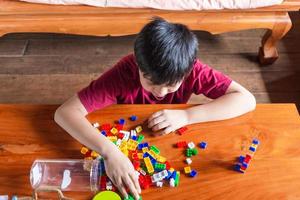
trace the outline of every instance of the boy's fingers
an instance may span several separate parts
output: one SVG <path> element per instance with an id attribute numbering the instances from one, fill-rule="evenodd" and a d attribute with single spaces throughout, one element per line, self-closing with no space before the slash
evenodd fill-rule
<path id="1" fill-rule="evenodd" d="M 152 121 L 153 119 L 163 114 L 163 111 L 159 111 L 154 113 L 149 117 L 148 122 Z"/>
<path id="2" fill-rule="evenodd" d="M 133 184 L 131 179 L 128 174 L 123 180 L 128 187 L 132 194 L 135 198 L 135 199 L 139 199 L 139 195 L 135 187 L 134 188 L 134 184 Z"/>
<path id="3" fill-rule="evenodd" d="M 166 119 L 162 116 L 159 116 L 155 118 L 148 122 L 148 128 L 151 128 L 155 125 L 164 121 Z"/>
<path id="4" fill-rule="evenodd" d="M 127 195 L 126 189 L 125 189 L 121 179 L 117 181 L 117 187 L 119 191 L 123 196 L 124 198 L 128 198 L 128 193 Z"/>
<path id="5" fill-rule="evenodd" d="M 164 121 L 160 123 L 155 125 L 156 126 L 153 126 L 152 130 L 155 131 L 157 131 L 165 128 L 169 126 L 169 123 L 165 121 Z"/>
<path id="6" fill-rule="evenodd" d="M 133 182 L 135 187 L 140 195 L 141 192 L 141 189 L 139 183 L 138 177 L 139 175 L 135 173 L 131 173 L 130 176 L 132 180 L 132 182 Z"/>
<path id="7" fill-rule="evenodd" d="M 163 135 L 168 134 L 174 131 L 173 130 L 169 125 L 168 127 L 161 131 L 156 134 Z"/>

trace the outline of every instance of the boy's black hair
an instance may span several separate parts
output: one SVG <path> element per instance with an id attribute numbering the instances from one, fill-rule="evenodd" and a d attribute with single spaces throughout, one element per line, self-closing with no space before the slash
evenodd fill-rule
<path id="1" fill-rule="evenodd" d="M 195 35 L 183 24 L 170 23 L 159 17 L 155 17 L 152 21 L 145 26 L 137 36 L 134 46 L 134 51 L 137 63 L 145 78 L 148 78 L 154 85 L 159 85 L 163 84 L 170 85 L 176 84 L 186 77 L 191 72 L 198 50 L 198 41 Z"/>

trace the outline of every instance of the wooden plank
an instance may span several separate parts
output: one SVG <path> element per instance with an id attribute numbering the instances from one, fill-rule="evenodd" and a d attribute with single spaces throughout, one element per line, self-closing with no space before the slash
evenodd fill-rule
<path id="1" fill-rule="evenodd" d="M 27 40 L 2 40 L 0 37 L 0 56 L 5 56 L 3 57 L 10 56 L 20 56 L 24 55 L 24 52 L 27 45 Z"/>
<path id="2" fill-rule="evenodd" d="M 0 102 L 21 103 L 27 102 L 34 103 L 61 103 L 78 91 L 82 88 L 88 85 L 91 80 L 95 79 L 100 75 L 97 73 L 95 74 L 58 74 L 50 75 L 46 74 L 40 75 L 0 75 L 1 82 L 0 83 Z M 279 93 L 296 93 L 300 92 L 299 78 L 300 74 L 299 72 L 293 74 L 289 72 L 278 72 L 263 72 L 262 75 L 258 72 L 245 73 L 241 72 L 233 72 L 228 75 L 254 93 L 258 92 Z M 285 101 L 289 103 L 289 100 Z"/>
<path id="3" fill-rule="evenodd" d="M 26 55 L 28 56 L 16 57 L 0 57 L 0 61 L 1 65 L 0 70 L 0 74 L 8 74 L 13 75 L 22 74 L 26 75 L 35 74 L 75 74 L 102 73 L 114 65 L 121 59 L 123 55 L 109 56 L 95 55 L 91 56 L 89 55 L 79 56 L 75 55 L 47 56 L 49 55 L 34 56 Z M 300 54 L 282 54 L 278 61 L 272 65 L 268 66 L 260 66 L 257 60 L 257 54 L 230 54 L 221 56 L 212 54 L 200 55 L 199 56 L 203 62 L 209 65 L 215 69 L 225 73 L 236 72 L 242 72 L 246 73 L 251 72 L 286 71 L 295 72 L 299 72 Z"/>

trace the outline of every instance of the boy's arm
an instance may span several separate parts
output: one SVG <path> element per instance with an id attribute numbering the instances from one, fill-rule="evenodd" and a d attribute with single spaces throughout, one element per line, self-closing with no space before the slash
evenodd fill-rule
<path id="1" fill-rule="evenodd" d="M 105 161 L 106 172 L 113 182 L 124 196 L 127 196 L 125 185 L 127 186 L 135 197 L 137 199 L 139 198 L 140 188 L 136 174 L 134 169 L 131 163 L 127 157 L 111 142 L 96 130 L 85 117 L 88 113 L 80 101 L 76 94 L 56 110 L 54 118 L 57 123 L 73 137 L 89 148 L 101 154 Z"/>
<path id="2" fill-rule="evenodd" d="M 192 124 L 202 122 L 222 120 L 228 119 L 239 116 L 255 109 L 256 105 L 256 101 L 255 98 L 249 91 L 239 84 L 233 81 L 232 82 L 224 95 L 206 104 L 195 106 L 191 108 L 186 109 L 187 116 L 188 120 L 188 124 Z"/>
<path id="3" fill-rule="evenodd" d="M 194 106 L 185 110 L 165 110 L 159 111 L 155 113 L 149 118 L 148 123 L 148 127 L 155 131 L 161 130 L 157 134 L 167 134 L 183 126 L 196 123 L 214 121 L 229 119 L 235 117 L 239 116 L 255 109 L 256 105 L 256 101 L 255 98 L 249 91 L 239 84 L 233 81 L 232 81 L 225 94 L 222 96 L 206 104 Z"/>

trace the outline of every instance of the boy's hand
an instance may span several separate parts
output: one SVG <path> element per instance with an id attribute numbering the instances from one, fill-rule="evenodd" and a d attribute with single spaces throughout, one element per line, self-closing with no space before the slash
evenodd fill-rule
<path id="1" fill-rule="evenodd" d="M 163 135 L 164 134 L 168 134 L 188 124 L 188 115 L 186 111 L 184 110 L 161 110 L 151 115 L 149 119 L 148 120 L 148 128 L 152 129 L 152 131 L 157 132 L 157 134 Z"/>
<path id="2" fill-rule="evenodd" d="M 104 161 L 106 173 L 112 182 L 126 199 L 128 197 L 128 195 L 125 188 L 127 187 L 135 198 L 137 200 L 139 199 L 139 194 L 141 193 L 141 189 L 139 184 L 138 177 L 134 168 L 132 164 L 128 158 L 120 151 L 117 149 L 113 149 Z"/>

